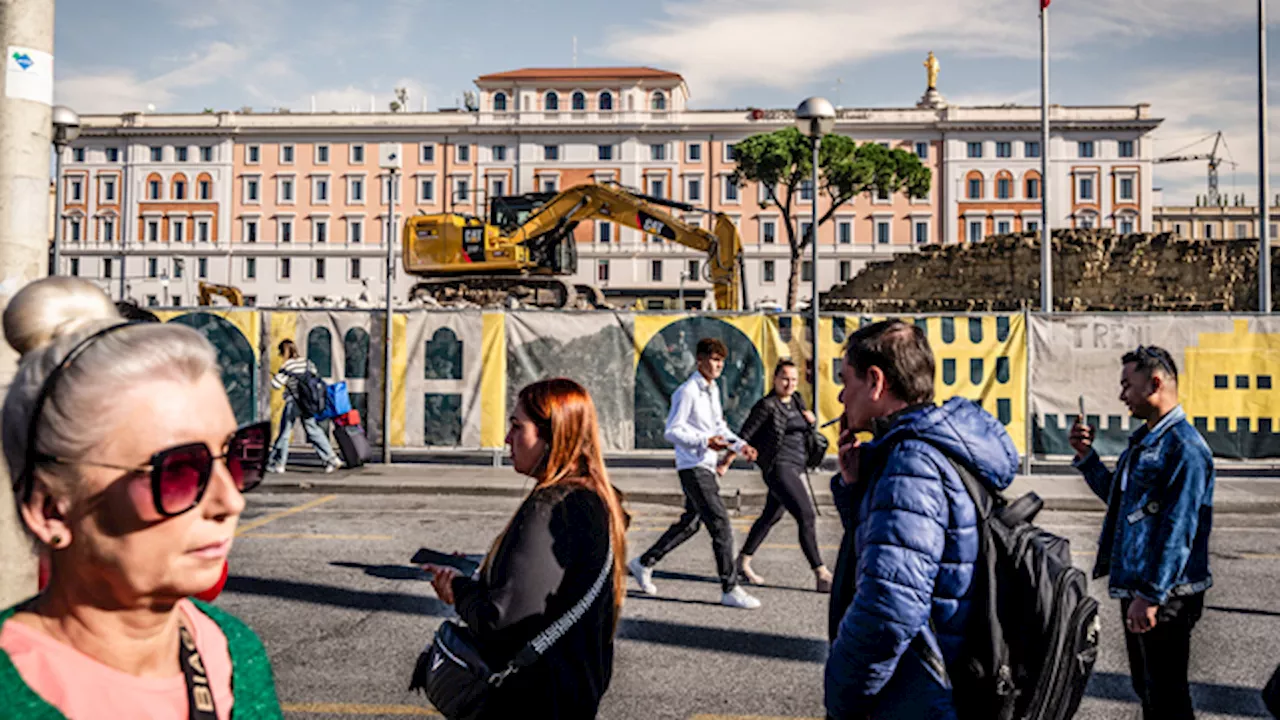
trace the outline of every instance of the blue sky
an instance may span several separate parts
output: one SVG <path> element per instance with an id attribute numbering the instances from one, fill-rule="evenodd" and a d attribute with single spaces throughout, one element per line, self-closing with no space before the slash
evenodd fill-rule
<path id="1" fill-rule="evenodd" d="M 82 112 L 118 112 L 155 106 L 157 112 L 276 107 L 331 110 L 386 108 L 395 87 L 409 88 L 411 108 L 453 106 L 480 74 L 519 68 L 572 65 L 575 36 L 579 66 L 641 64 L 681 72 L 688 79 L 693 107 L 791 107 L 810 94 L 823 94 L 849 107 L 910 106 L 924 90 L 923 57 L 932 49 L 942 62 L 940 89 L 955 104 L 1039 103 L 1037 0 L 634 0 L 623 5 L 587 0 L 375 0 L 57 0 L 57 100 Z M 1172 152 L 1218 130 L 1224 131 L 1237 168 L 1223 167 L 1222 190 L 1256 196 L 1256 3 L 1251 0 L 1054 0 L 1052 7 L 1052 101 L 1067 104 L 1152 104 L 1152 113 L 1167 120 L 1154 136 L 1157 155 Z M 1205 185 L 1203 163 L 1158 165 L 1156 185 L 1164 187 L 1166 203 L 1189 202 Z M 1280 112 L 1273 112 L 1272 168 L 1280 167 Z M 1280 99 L 1280 67 L 1273 68 L 1272 96 Z M 1280 37 L 1268 32 L 1273 50 Z"/>

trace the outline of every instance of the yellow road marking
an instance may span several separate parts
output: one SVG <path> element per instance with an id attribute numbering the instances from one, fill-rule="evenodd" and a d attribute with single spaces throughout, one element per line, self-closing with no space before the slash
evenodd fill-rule
<path id="1" fill-rule="evenodd" d="M 237 537 L 276 520 L 305 511 L 337 499 L 339 495 L 328 495 L 264 517 L 243 525 L 236 532 Z"/>
<path id="2" fill-rule="evenodd" d="M 242 536 L 248 538 L 275 539 L 333 540 L 391 540 L 393 536 L 387 535 L 318 534 L 298 533 L 264 533 L 254 532 Z"/>
<path id="3" fill-rule="evenodd" d="M 390 715 L 405 716 L 440 716 L 440 713 L 430 708 L 407 705 L 384 705 L 341 703 L 287 703 L 282 705 L 282 710 L 287 713 L 332 714 L 345 715 L 363 715 L 386 716 Z"/>

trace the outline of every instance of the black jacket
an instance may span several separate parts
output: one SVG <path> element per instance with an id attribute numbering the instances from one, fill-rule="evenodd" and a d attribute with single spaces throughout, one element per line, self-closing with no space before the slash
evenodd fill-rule
<path id="1" fill-rule="evenodd" d="M 606 505 L 596 493 L 586 488 L 561 486 L 534 491 L 519 508 L 488 567 L 479 580 L 460 577 L 453 581 L 456 610 L 475 633 L 486 659 L 495 670 L 504 667 L 520 649 L 585 596 L 601 571 L 609 547 L 609 519 Z M 610 581 L 584 616 L 533 665 L 511 675 L 495 694 L 489 718 L 530 717 L 565 719 L 594 718 L 611 678 L 613 657 L 614 592 Z"/>
<path id="2" fill-rule="evenodd" d="M 742 439 L 758 451 L 757 465 L 767 474 L 772 468 L 786 434 L 787 414 L 780 399 L 773 393 L 769 393 L 758 401 L 752 408 L 738 435 Z M 808 408 L 798 393 L 792 395 L 791 401 L 798 412 L 804 413 Z"/>

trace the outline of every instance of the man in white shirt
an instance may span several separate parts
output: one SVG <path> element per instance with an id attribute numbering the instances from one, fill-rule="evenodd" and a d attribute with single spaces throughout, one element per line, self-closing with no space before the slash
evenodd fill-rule
<path id="1" fill-rule="evenodd" d="M 760 602 L 739 586 L 734 560 L 734 542 L 729 517 L 719 493 L 718 478 L 726 472 L 733 458 L 738 454 L 755 461 L 756 450 L 732 433 L 725 420 L 716 381 L 723 371 L 727 348 L 719 339 L 703 338 L 696 346 L 697 371 L 673 393 L 664 438 L 674 446 L 678 473 L 686 500 L 684 513 L 643 556 L 630 560 L 628 568 L 646 594 L 657 595 L 657 590 L 652 580 L 652 568 L 662 558 L 697 533 L 704 521 L 712 538 L 712 545 L 723 592 L 721 603 L 726 606 L 747 609 L 759 608 Z M 721 450 L 729 451 L 722 460 L 718 457 Z"/>

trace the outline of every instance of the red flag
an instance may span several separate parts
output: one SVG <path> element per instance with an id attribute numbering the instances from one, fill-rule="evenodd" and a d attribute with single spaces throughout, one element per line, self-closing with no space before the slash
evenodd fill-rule
<path id="1" fill-rule="evenodd" d="M 1047 9 L 1047 8 L 1050 4 L 1051 0 L 1041 0 L 1041 6 L 1042 10 Z"/>

